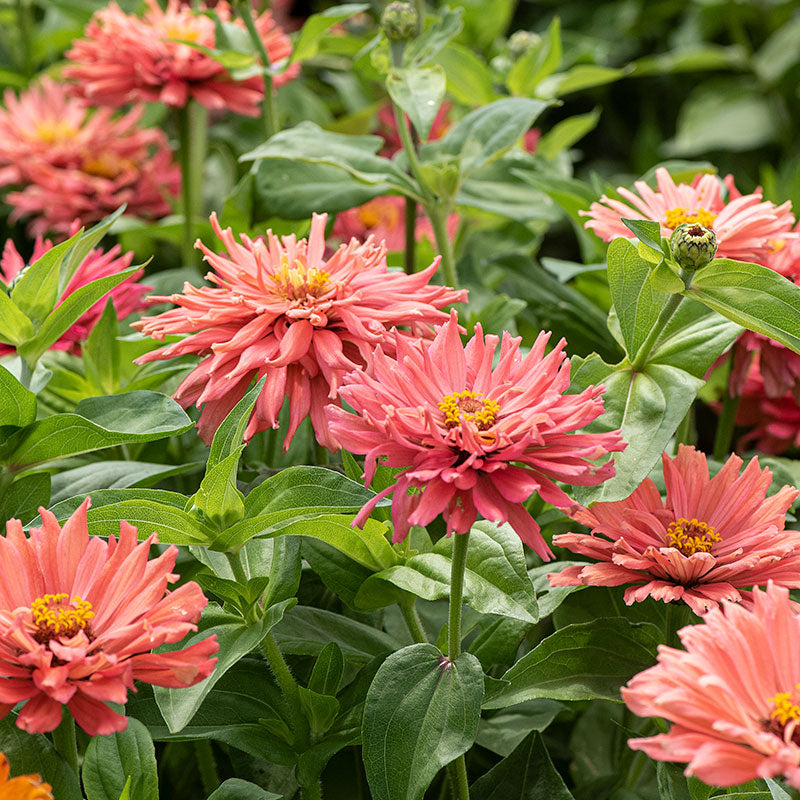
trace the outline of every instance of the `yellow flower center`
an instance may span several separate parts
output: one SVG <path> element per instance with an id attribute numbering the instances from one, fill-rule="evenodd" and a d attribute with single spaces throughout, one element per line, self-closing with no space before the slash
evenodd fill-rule
<path id="1" fill-rule="evenodd" d="M 770 252 L 774 254 L 780 252 L 784 248 L 786 244 L 786 240 L 782 238 L 771 238 L 773 239 L 768 239 L 767 244 L 770 250 Z"/>
<path id="2" fill-rule="evenodd" d="M 465 390 L 447 395 L 437 404 L 445 417 L 444 423 L 446 427 L 451 428 L 455 427 L 466 421 L 472 422 L 479 430 L 483 431 L 495 424 L 501 406 L 495 401 L 485 397 L 480 393 Z"/>
<path id="3" fill-rule="evenodd" d="M 395 227 L 399 224 L 399 212 L 396 207 L 388 203 L 375 200 L 366 204 L 358 210 L 358 216 L 360 220 L 367 229 L 374 228 L 382 224 L 391 229 Z"/>
<path id="4" fill-rule="evenodd" d="M 798 729 L 800 721 L 800 707 L 794 702 L 795 698 L 792 692 L 779 692 L 773 697 L 769 698 L 769 702 L 774 706 L 770 714 L 769 719 L 764 722 L 765 729 L 779 736 L 787 742 L 792 741 L 796 744 L 800 744 L 800 730 Z M 800 683 L 794 688 L 800 690 Z"/>
<path id="5" fill-rule="evenodd" d="M 678 548 L 685 556 L 690 556 L 698 552 L 709 552 L 715 543 L 722 541 L 721 536 L 716 533 L 713 527 L 695 518 L 688 520 L 684 518 L 680 518 L 669 524 L 665 539 L 668 546 Z"/>
<path id="6" fill-rule="evenodd" d="M 70 601 L 68 593 L 47 594 L 34 600 L 31 606 L 32 619 L 38 630 L 33 638 L 43 642 L 55 637 L 70 637 L 87 628 L 95 615 L 90 602 L 83 600 L 78 596 L 74 596 Z"/>
<path id="7" fill-rule="evenodd" d="M 281 258 L 281 269 L 272 276 L 278 292 L 287 299 L 304 299 L 310 296 L 317 298 L 329 292 L 331 288 L 329 273 L 316 268 L 309 268 L 299 260 L 295 260 L 295 266 L 291 268 L 287 257 L 284 253 Z"/>
<path id="8" fill-rule="evenodd" d="M 185 14 L 173 19 L 165 19 L 160 26 L 160 31 L 163 39 L 175 41 L 198 42 L 202 34 L 202 30 L 195 20 L 188 15 Z"/>
<path id="9" fill-rule="evenodd" d="M 119 159 L 109 153 L 101 153 L 95 156 L 88 156 L 83 159 L 82 167 L 84 172 L 95 176 L 107 178 L 114 178 L 118 176 L 126 166 L 130 166 L 132 161 Z"/>
<path id="10" fill-rule="evenodd" d="M 77 128 L 69 122 L 61 120 L 43 120 L 35 124 L 32 133 L 32 138 L 44 144 L 53 144 L 59 142 L 67 141 L 75 137 L 78 132 Z"/>
<path id="11" fill-rule="evenodd" d="M 698 223 L 706 227 L 711 227 L 717 215 L 703 208 L 698 207 L 691 213 L 681 206 L 665 211 L 662 222 L 669 229 L 673 230 L 682 224 L 689 223 Z"/>

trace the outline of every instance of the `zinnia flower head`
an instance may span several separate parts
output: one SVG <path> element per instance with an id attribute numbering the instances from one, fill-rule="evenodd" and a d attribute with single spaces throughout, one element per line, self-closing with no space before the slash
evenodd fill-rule
<path id="1" fill-rule="evenodd" d="M 0 717 L 4 717 L 19 703 L 24 703 L 17 716 L 17 726 L 30 733 L 48 733 L 60 724 L 64 704 L 77 722 L 90 736 L 110 734 L 125 729 L 128 720 L 105 704 L 124 704 L 135 680 L 173 688 L 191 686 L 207 677 L 214 668 L 218 646 L 215 635 L 182 650 L 160 653 L 150 652 L 162 644 L 178 642 L 194 629 L 207 600 L 197 584 L 189 581 L 171 592 L 165 590 L 180 577 L 172 573 L 178 549 L 171 545 L 159 557 L 148 561 L 150 546 L 158 541 L 155 535 L 138 544 L 136 528 L 122 521 L 118 540 L 89 536 L 87 522 L 88 497 L 61 528 L 52 513 L 41 508 L 42 527 L 25 534 L 19 520 L 8 521 L 6 537 L 0 537 L 0 562 L 3 574 L 0 592 Z"/>
<path id="2" fill-rule="evenodd" d="M 180 174 L 163 131 L 138 127 L 144 108 L 136 107 L 121 117 L 114 117 L 110 109 L 91 111 L 78 100 L 68 95 L 66 86 L 44 77 L 39 84 L 31 86 L 17 97 L 10 89 L 4 93 L 5 109 L 0 109 L 0 186 L 16 186 L 4 199 L 13 207 L 11 220 L 30 217 L 29 230 L 35 236 L 49 231 L 66 233 L 77 217 L 85 225 L 103 219 L 125 202 L 129 214 L 147 218 L 160 218 L 170 213 L 169 197 L 177 194 L 180 188 Z"/>
<path id="3" fill-rule="evenodd" d="M 520 352 L 520 337 L 484 335 L 479 324 L 465 349 L 460 339 L 457 315 L 453 310 L 449 321 L 438 329 L 433 341 L 410 341 L 396 334 L 396 359 L 377 348 L 368 369 L 347 374 L 339 394 L 356 411 L 355 415 L 333 406 L 327 410 L 333 434 L 352 452 L 366 455 L 365 480 L 369 485 L 380 457 L 387 466 L 403 468 L 396 481 L 362 509 L 355 522 L 362 525 L 379 499 L 393 493 L 394 542 L 404 540 L 411 525 L 427 525 L 442 512 L 449 532 L 467 533 L 479 513 L 487 520 L 510 523 L 520 537 L 544 559 L 552 557 L 537 525 L 521 504 L 535 491 L 547 502 L 565 508 L 574 503 L 555 481 L 576 485 L 596 485 L 615 474 L 612 461 L 598 467 L 588 462 L 624 448 L 620 433 L 575 433 L 603 412 L 602 387 L 590 387 L 579 394 L 565 395 L 570 380 L 563 339 L 545 356 L 549 333 L 541 333 L 526 358 Z M 499 362 L 491 367 L 499 343 Z"/>
<path id="4" fill-rule="evenodd" d="M 697 174 L 691 184 L 676 184 L 665 167 L 656 170 L 657 190 L 652 190 L 644 180 L 633 183 L 639 195 L 624 187 L 618 187 L 617 191 L 627 203 L 603 195 L 599 202 L 592 203 L 589 210 L 579 212 L 592 218 L 585 224 L 606 242 L 618 237 L 634 238 L 633 233 L 621 222 L 622 218 L 660 221 L 662 235 L 668 238 L 679 224 L 696 222 L 713 230 L 718 242 L 717 256 L 759 263 L 773 250 L 773 240 L 795 236 L 790 231 L 794 222 L 789 201 L 777 206 L 762 199 L 761 191 L 743 196 L 735 187 L 732 176 L 728 175 L 721 184 L 715 175 Z M 722 185 L 728 190 L 728 202 L 723 198 Z"/>
<path id="5" fill-rule="evenodd" d="M 195 10 L 174 0 L 168 0 L 166 9 L 162 9 L 156 0 L 147 0 L 148 9 L 143 18 L 124 13 L 115 2 L 96 12 L 86 28 L 85 38 L 76 41 L 67 56 L 73 63 L 64 70 L 65 76 L 76 81 L 75 91 L 92 104 L 117 107 L 138 101 L 159 102 L 175 107 L 183 107 L 192 98 L 209 109 L 230 111 L 256 117 L 263 94 L 263 79 L 257 75 L 238 81 L 214 58 L 191 44 L 211 49 L 216 49 L 216 23 L 212 17 L 202 13 L 206 8 L 203 3 Z M 264 11 L 255 21 L 272 66 L 288 58 L 292 50 L 289 38 L 275 23 L 269 11 Z M 218 2 L 213 10 L 224 23 L 231 20 L 231 10 L 228 2 Z M 299 65 L 295 64 L 273 80 L 279 86 L 298 75 Z M 233 24 L 243 26 L 238 18 Z"/>
<path id="6" fill-rule="evenodd" d="M 48 784 L 43 782 L 41 776 L 37 774 L 20 775 L 10 779 L 10 766 L 7 758 L 4 753 L 0 753 L 0 800 L 53 800 L 52 787 Z"/>
<path id="7" fill-rule="evenodd" d="M 405 247 L 405 217 L 406 199 L 398 196 L 382 196 L 373 199 L 358 207 L 345 210 L 337 214 L 332 233 L 339 241 L 347 242 L 352 238 L 363 239 L 373 234 L 377 240 L 383 241 L 388 251 L 402 251 Z M 417 242 L 426 237 L 431 243 L 436 243 L 432 226 L 427 215 L 418 215 L 415 226 L 415 238 Z M 447 223 L 448 237 L 452 240 L 457 234 L 459 223 L 458 215 L 454 213 L 448 216 Z"/>
<path id="8" fill-rule="evenodd" d="M 747 379 L 741 390 L 739 406 L 737 410 L 736 425 L 751 429 L 741 437 L 740 447 L 754 446 L 764 453 L 779 455 L 791 449 L 800 449 L 800 406 L 790 392 L 778 397 L 770 397 L 766 394 L 764 373 L 759 370 L 759 353 L 752 365 Z"/>
<path id="9" fill-rule="evenodd" d="M 754 590 L 752 609 L 731 602 L 709 611 L 702 624 L 685 627 L 678 632 L 686 651 L 660 645 L 657 664 L 633 677 L 621 691 L 624 702 L 636 715 L 662 717 L 674 723 L 668 733 L 628 741 L 629 746 L 659 761 L 688 762 L 686 773 L 708 784 L 726 787 L 761 778 L 784 776 L 790 785 L 800 789 L 800 656 L 797 646 L 800 635 L 800 607 L 790 600 L 788 589 L 769 582 L 766 591 Z"/>
<path id="10" fill-rule="evenodd" d="M 244 394 L 254 378 L 267 377 L 245 432 L 245 441 L 260 431 L 279 427 L 278 419 L 285 396 L 289 400 L 290 420 L 284 444 L 286 450 L 301 421 L 309 414 L 319 443 L 334 451 L 340 446 L 330 432 L 323 408 L 338 401 L 338 391 L 345 373 L 364 366 L 375 345 L 393 345 L 386 332 L 395 324 L 410 327 L 399 338 L 429 335 L 431 324 L 448 319 L 441 307 L 466 299 L 466 292 L 428 284 L 438 267 L 439 258 L 430 267 L 412 275 L 387 270 L 385 246 L 370 238 L 363 244 L 353 239 L 326 259 L 325 228 L 327 215 L 314 215 L 308 240 L 297 240 L 294 235 L 279 238 L 268 231 L 266 240 L 242 236 L 239 244 L 230 229 L 221 230 L 215 214 L 211 216 L 212 227 L 229 254 L 217 254 L 197 241 L 213 271 L 205 277 L 215 286 L 196 288 L 186 283 L 183 294 L 150 299 L 156 302 L 172 301 L 179 307 L 133 324 L 145 334 L 161 340 L 168 334 L 189 334 L 181 341 L 144 355 L 138 363 L 190 354 L 202 356 L 201 364 L 180 384 L 174 398 L 185 407 L 195 404 L 203 409 L 198 426 L 201 437 L 209 443 L 220 423 Z"/>
<path id="11" fill-rule="evenodd" d="M 143 270 L 137 270 L 81 315 L 75 323 L 52 345 L 50 349 L 65 350 L 80 356 L 82 342 L 86 340 L 104 312 L 108 297 L 111 297 L 118 318 L 122 319 L 145 307 L 144 296 L 152 287 L 137 282 L 143 277 Z M 133 252 L 122 254 L 120 246 L 116 245 L 106 252 L 99 248 L 90 251 L 75 271 L 57 305 L 61 305 L 65 299 L 86 284 L 118 273 L 128 268 L 133 258 Z M 27 265 L 10 238 L 5 244 L 0 261 L 0 277 L 8 286 Z M 29 263 L 37 260 L 54 246 L 52 242 L 38 237 Z M 0 356 L 12 352 L 13 348 L 0 343 Z"/>
<path id="12" fill-rule="evenodd" d="M 754 457 L 740 474 L 742 459 L 732 454 L 719 472 L 710 479 L 705 454 L 682 444 L 675 459 L 662 455 L 667 500 L 663 500 L 654 483 L 648 477 L 629 498 L 621 501 L 596 503 L 591 509 L 580 509 L 571 516 L 592 529 L 590 534 L 569 533 L 553 537 L 554 544 L 593 558 L 600 563 L 571 566 L 548 577 L 553 586 L 584 585 L 618 586 L 632 583 L 623 596 L 627 604 L 643 601 L 648 596 L 667 602 L 682 600 L 696 613 L 701 614 L 723 600 L 742 601 L 742 588 L 764 584 L 771 578 L 781 585 L 800 588 L 800 531 L 785 530 L 785 514 L 798 495 L 798 490 L 786 485 L 771 497 L 766 496 L 773 477 L 769 469 L 762 470 Z"/>

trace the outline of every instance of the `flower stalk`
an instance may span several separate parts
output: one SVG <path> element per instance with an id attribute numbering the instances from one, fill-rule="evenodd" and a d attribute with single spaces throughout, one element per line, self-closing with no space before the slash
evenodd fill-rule
<path id="1" fill-rule="evenodd" d="M 206 146 L 207 111 L 195 101 L 190 99 L 184 107 L 177 109 L 176 119 L 179 147 L 179 159 L 182 179 L 181 204 L 183 215 L 182 253 L 184 265 L 198 265 L 199 255 L 194 248 L 195 238 L 195 223 L 202 213 L 202 181 Z"/>

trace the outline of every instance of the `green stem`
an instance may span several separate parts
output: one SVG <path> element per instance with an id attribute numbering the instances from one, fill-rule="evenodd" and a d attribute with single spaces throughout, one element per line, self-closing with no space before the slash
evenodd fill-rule
<path id="1" fill-rule="evenodd" d="M 715 434 L 712 456 L 714 460 L 721 461 L 731 452 L 731 448 L 738 409 L 741 397 L 731 395 L 729 384 L 729 379 L 733 361 L 733 353 L 732 351 L 728 361 L 726 386 L 724 391 L 722 408 Z"/>
<path id="2" fill-rule="evenodd" d="M 448 770 L 452 791 L 453 800 L 469 800 L 469 787 L 464 754 L 448 765 Z"/>
<path id="3" fill-rule="evenodd" d="M 236 553 L 226 552 L 225 554 L 234 576 L 235 580 L 242 585 L 246 585 L 249 580 L 238 552 Z"/>
<path id="4" fill-rule="evenodd" d="M 676 430 L 675 437 L 675 451 L 677 454 L 678 446 L 681 444 L 689 444 L 691 437 L 693 417 L 693 412 L 694 406 L 690 406 L 689 409 Z"/>
<path id="5" fill-rule="evenodd" d="M 78 755 L 76 731 L 74 719 L 65 706 L 63 712 L 62 720 L 59 726 L 52 732 L 53 744 L 55 749 L 70 766 L 76 776 L 80 774 L 78 767 Z"/>
<path id="6" fill-rule="evenodd" d="M 200 776 L 205 795 L 210 794 L 219 787 L 220 781 L 219 775 L 217 770 L 211 742 L 207 739 L 202 739 L 194 741 L 194 747 L 198 771 Z"/>
<path id="7" fill-rule="evenodd" d="M 405 203 L 405 238 L 404 269 L 406 273 L 410 275 L 415 273 L 416 269 L 416 234 L 417 202 L 410 198 L 406 198 Z"/>
<path id="8" fill-rule="evenodd" d="M 447 219 L 449 210 L 436 203 L 432 206 L 426 206 L 426 211 L 431 221 L 437 248 L 442 258 L 441 263 L 445 283 L 452 288 L 458 288 L 458 280 L 452 246 L 447 229 Z"/>
<path id="9" fill-rule="evenodd" d="M 202 174 L 205 155 L 206 121 L 206 110 L 190 99 L 184 107 L 177 109 L 176 122 L 179 146 L 179 159 L 182 177 L 182 202 L 183 220 L 182 253 L 184 265 L 195 265 L 199 263 L 198 254 L 194 248 L 195 236 L 195 222 L 202 212 Z"/>
<path id="10" fill-rule="evenodd" d="M 318 443 L 316 439 L 313 439 L 313 459 L 316 466 L 327 466 L 329 463 L 329 451 L 325 447 Z"/>
<path id="11" fill-rule="evenodd" d="M 318 780 L 313 783 L 302 788 L 302 800 L 322 800 L 322 791 L 321 782 Z"/>
<path id="12" fill-rule="evenodd" d="M 20 371 L 20 382 L 24 387 L 29 389 L 31 384 L 33 372 L 29 364 L 25 358 L 20 357 L 21 362 Z"/>
<path id="13" fill-rule="evenodd" d="M 31 15 L 30 0 L 16 0 L 17 22 L 19 31 L 22 56 L 22 67 L 24 74 L 28 77 L 32 76 L 34 71 L 33 67 L 32 52 L 32 33 L 33 27 Z"/>
<path id="14" fill-rule="evenodd" d="M 429 641 L 416 608 L 416 599 L 412 594 L 399 604 L 400 608 L 409 631 L 415 643 L 426 643 Z"/>
<path id="15" fill-rule="evenodd" d="M 425 4 L 425 0 L 414 0 L 415 6 L 417 13 L 417 18 L 416 35 L 418 36 L 424 32 L 425 26 L 426 11 Z"/>
<path id="16" fill-rule="evenodd" d="M 273 78 L 269 71 L 271 67 L 270 57 L 262 39 L 258 32 L 252 12 L 251 0 L 237 0 L 236 6 L 239 14 L 243 21 L 264 69 L 264 99 L 262 105 L 262 116 L 267 137 L 270 138 L 280 130 Z"/>

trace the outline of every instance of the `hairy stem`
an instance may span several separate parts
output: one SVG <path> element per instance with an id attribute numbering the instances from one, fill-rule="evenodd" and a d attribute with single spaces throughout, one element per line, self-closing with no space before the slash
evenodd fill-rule
<path id="1" fill-rule="evenodd" d="M 417 204 L 416 200 L 409 198 L 405 198 L 405 240 L 404 263 L 404 269 L 407 274 L 413 274 L 416 270 L 416 230 Z"/>
<path id="2" fill-rule="evenodd" d="M 197 766 L 205 794 L 210 794 L 217 789 L 220 783 L 220 778 L 217 769 L 212 746 L 211 741 L 207 739 L 201 739 L 194 742 L 194 747 L 196 758 Z"/>
<path id="3" fill-rule="evenodd" d="M 731 395 L 729 383 L 733 360 L 733 350 L 728 360 L 726 370 L 726 381 L 721 412 L 716 429 L 712 456 L 714 460 L 722 461 L 730 454 L 738 409 L 741 397 Z"/>
<path id="4" fill-rule="evenodd" d="M 415 643 L 426 643 L 429 641 L 416 608 L 416 598 L 412 595 L 399 604 L 400 608 L 409 631 Z"/>

